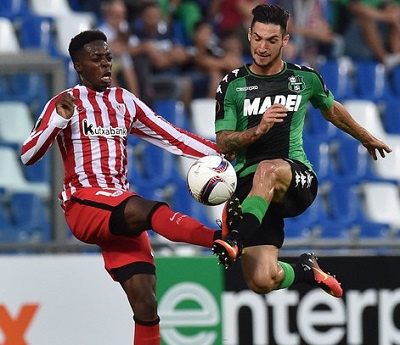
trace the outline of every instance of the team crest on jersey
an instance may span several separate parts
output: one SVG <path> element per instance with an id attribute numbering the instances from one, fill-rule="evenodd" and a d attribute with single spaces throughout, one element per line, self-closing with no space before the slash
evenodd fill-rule
<path id="1" fill-rule="evenodd" d="M 289 80 L 288 86 L 289 90 L 296 92 L 299 92 L 305 89 L 306 86 L 302 76 L 297 75 L 295 76 L 291 76 L 288 78 Z"/>
<path id="2" fill-rule="evenodd" d="M 117 103 L 115 106 L 115 107 L 118 111 L 119 113 L 124 114 L 125 114 L 126 110 L 126 108 L 125 104 Z"/>

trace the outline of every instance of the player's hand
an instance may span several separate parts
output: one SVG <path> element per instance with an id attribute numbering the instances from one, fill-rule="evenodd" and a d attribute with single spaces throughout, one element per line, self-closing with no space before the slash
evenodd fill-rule
<path id="1" fill-rule="evenodd" d="M 236 153 L 232 151 L 233 152 L 226 153 L 224 154 L 224 158 L 228 160 L 230 162 L 234 161 L 235 160 L 237 155 L 236 154 Z"/>
<path id="2" fill-rule="evenodd" d="M 392 152 L 392 149 L 386 144 L 381 140 L 376 138 L 373 138 L 370 142 L 364 143 L 363 144 L 364 146 L 375 161 L 376 160 L 378 159 L 377 152 L 377 150 L 382 158 L 386 157 L 386 153 L 388 153 Z"/>
<path id="3" fill-rule="evenodd" d="M 272 106 L 267 109 L 264 113 L 261 121 L 258 126 L 257 130 L 257 134 L 262 134 L 266 133 L 272 128 L 275 123 L 278 123 L 283 122 L 284 118 L 288 115 L 287 114 L 288 109 L 281 104 L 273 104 Z"/>
<path id="4" fill-rule="evenodd" d="M 68 93 L 64 93 L 56 102 L 56 110 L 59 115 L 66 119 L 70 119 L 72 116 L 74 112 L 76 98 L 70 94 Z"/>

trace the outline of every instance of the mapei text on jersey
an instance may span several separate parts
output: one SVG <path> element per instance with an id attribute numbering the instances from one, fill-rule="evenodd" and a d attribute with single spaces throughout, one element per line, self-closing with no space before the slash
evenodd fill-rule
<path id="1" fill-rule="evenodd" d="M 268 96 L 264 98 L 259 97 L 252 99 L 245 99 L 244 104 L 243 115 L 246 116 L 262 114 L 273 104 L 281 104 L 286 107 L 288 111 L 297 111 L 301 103 L 302 95 L 298 95 L 294 94 L 295 95 L 277 95 L 272 97 Z"/>

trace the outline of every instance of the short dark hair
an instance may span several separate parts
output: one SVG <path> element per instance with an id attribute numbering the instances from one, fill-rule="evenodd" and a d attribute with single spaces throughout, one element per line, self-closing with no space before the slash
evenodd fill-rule
<path id="1" fill-rule="evenodd" d="M 285 34 L 287 30 L 287 24 L 290 16 L 289 12 L 285 9 L 278 5 L 266 4 L 262 4 L 257 6 L 252 10 L 253 18 L 251 24 L 251 28 L 253 28 L 255 22 L 258 22 L 266 24 L 272 24 L 279 25 L 281 28 L 283 33 Z"/>
<path id="2" fill-rule="evenodd" d="M 68 50 L 71 58 L 73 62 L 75 62 L 76 56 L 76 55 L 84 46 L 84 45 L 93 41 L 100 40 L 107 42 L 107 38 L 105 34 L 101 31 L 96 29 L 91 29 L 93 30 L 89 30 L 83 31 L 81 32 L 71 39 Z"/>

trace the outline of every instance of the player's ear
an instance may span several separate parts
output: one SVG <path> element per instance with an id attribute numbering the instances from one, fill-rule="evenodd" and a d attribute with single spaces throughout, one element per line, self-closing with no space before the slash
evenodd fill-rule
<path id="1" fill-rule="evenodd" d="M 289 33 L 288 35 L 287 33 L 283 38 L 283 46 L 285 46 L 289 43 L 290 37 Z"/>
<path id="2" fill-rule="evenodd" d="M 251 30 L 252 32 L 251 26 L 248 30 L 248 32 L 247 36 L 249 43 L 251 39 Z"/>
<path id="3" fill-rule="evenodd" d="M 77 72 L 81 72 L 82 70 L 81 64 L 77 61 L 75 62 L 74 63 L 74 68 Z"/>

